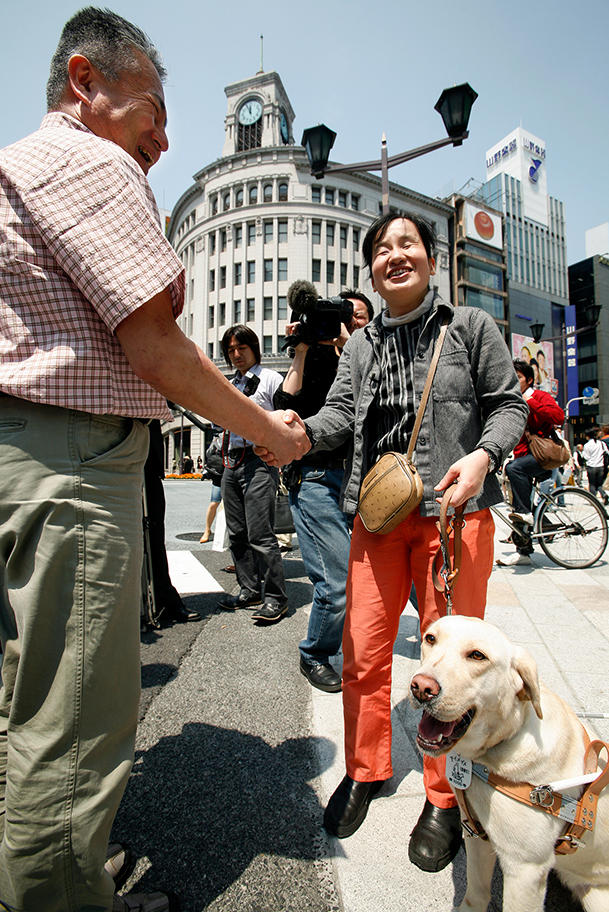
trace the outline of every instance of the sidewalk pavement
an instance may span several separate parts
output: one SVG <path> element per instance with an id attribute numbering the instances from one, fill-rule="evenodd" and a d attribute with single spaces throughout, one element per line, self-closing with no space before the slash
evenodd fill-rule
<path id="1" fill-rule="evenodd" d="M 465 886 L 465 857 L 462 849 L 452 865 L 438 874 L 426 874 L 410 864 L 407 855 L 408 838 L 424 803 L 421 760 L 415 742 L 420 713 L 413 710 L 408 702 L 409 682 L 419 663 L 420 647 L 417 615 L 410 602 L 402 617 L 394 652 L 392 698 L 394 776 L 371 804 L 365 823 L 351 838 L 331 841 L 345 912 L 372 912 L 380 907 L 390 910 L 425 912 L 450 909 L 461 900 Z M 486 619 L 502 629 L 510 639 L 525 646 L 535 658 L 541 679 L 577 710 L 590 734 L 609 741 L 609 564 L 605 562 L 587 570 L 566 570 L 553 564 L 543 554 L 533 554 L 531 567 L 495 568 L 491 576 Z M 344 774 L 341 707 L 329 696 L 315 690 L 312 695 L 314 729 L 329 738 L 336 752 L 332 763 L 328 756 L 321 779 L 321 800 L 324 805 Z M 553 877 L 546 901 L 546 909 L 552 912 L 579 912 L 581 907 Z M 496 530 L 495 556 L 506 556 L 514 548 L 499 541 L 506 534 L 503 527 Z M 501 910 L 501 879 L 495 875 L 492 910 Z"/>
<path id="2" fill-rule="evenodd" d="M 142 878 L 170 887 L 183 895 L 182 912 L 376 912 L 449 912 L 464 893 L 465 859 L 462 849 L 452 865 L 438 874 L 426 874 L 409 863 L 407 852 L 408 838 L 424 803 L 421 759 L 414 743 L 419 716 L 408 704 L 409 681 L 419 662 L 418 620 L 410 603 L 403 614 L 394 651 L 392 703 L 394 775 L 371 804 L 365 823 L 346 840 L 329 839 L 321 827 L 323 808 L 344 773 L 341 696 L 312 689 L 298 671 L 297 643 L 306 629 L 311 590 L 297 551 L 285 559 L 291 610 L 281 623 L 262 629 L 253 623 L 248 612 L 225 613 L 215 609 L 214 595 L 201 596 L 205 621 L 172 679 L 153 697 L 139 730 L 136 765 L 118 822 L 118 835 L 154 851 L 140 860 L 131 887 Z M 609 740 L 609 688 L 606 672 L 609 655 L 609 559 L 586 571 L 561 569 L 537 552 L 530 567 L 495 568 L 490 581 L 487 618 L 529 649 L 537 661 L 541 678 L 581 713 L 589 733 Z M 192 543 L 200 532 L 168 537 L 168 547 L 187 548 L 229 592 L 235 580 L 220 572 L 230 556 Z M 568 892 L 552 876 L 545 905 L 548 912 L 582 912 Z M 491 912 L 501 912 L 501 876 L 496 871 Z M 496 556 L 510 553 L 503 528 L 496 533 Z"/>

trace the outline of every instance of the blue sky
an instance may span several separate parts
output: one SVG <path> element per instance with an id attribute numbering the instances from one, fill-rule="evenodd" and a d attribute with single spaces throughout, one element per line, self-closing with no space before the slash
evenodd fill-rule
<path id="1" fill-rule="evenodd" d="M 444 149 L 391 170 L 390 178 L 431 196 L 442 196 L 463 186 L 470 178 L 485 179 L 485 151 L 519 124 L 545 141 L 549 193 L 565 203 L 569 264 L 585 257 L 584 230 L 609 220 L 609 119 L 607 115 L 609 4 L 606 0 L 551 0 L 499 2 L 495 0 L 437 0 L 433 3 L 390 0 L 378 5 L 370 0 L 309 0 L 301 2 L 218 0 L 174 0 L 163 4 L 138 0 L 102 0 L 105 4 L 142 27 L 159 47 L 170 75 L 166 87 L 171 148 L 149 176 L 160 206 L 170 209 L 191 182 L 193 173 L 220 155 L 224 137 L 225 85 L 253 75 L 260 67 L 260 34 L 264 34 L 264 69 L 279 72 L 296 114 L 294 133 L 298 141 L 305 127 L 324 122 L 338 133 L 332 156 L 335 161 L 350 162 L 380 157 L 380 135 L 387 133 L 389 155 L 441 138 L 445 130 L 433 106 L 444 87 L 468 81 L 479 94 L 470 122 L 470 137 L 462 147 Z M 0 0 L 3 34 L 0 72 L 3 100 L 0 147 L 35 129 L 44 113 L 44 93 L 49 63 L 63 24 L 81 5 L 63 0 Z"/>

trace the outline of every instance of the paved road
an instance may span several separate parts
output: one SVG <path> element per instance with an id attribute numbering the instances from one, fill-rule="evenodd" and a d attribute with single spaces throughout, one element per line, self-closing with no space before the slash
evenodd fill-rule
<path id="1" fill-rule="evenodd" d="M 143 698 L 135 767 L 116 821 L 114 836 L 129 841 L 141 859 L 128 887 L 149 888 L 161 885 L 181 895 L 183 912 L 375 912 L 450 910 L 463 895 L 465 863 L 462 851 L 447 870 L 435 875 L 424 874 L 407 862 L 407 840 L 423 804 L 421 764 L 414 742 L 418 718 L 407 702 L 408 683 L 419 657 L 418 624 L 411 605 L 405 610 L 394 652 L 393 709 L 395 775 L 372 804 L 365 824 L 349 840 L 329 840 L 320 825 L 324 804 L 343 774 L 341 697 L 313 690 L 299 673 L 297 643 L 305 633 L 311 591 L 297 550 L 285 557 L 291 611 L 277 626 L 257 627 L 248 611 L 228 613 L 218 608 L 218 588 L 234 586 L 234 577 L 221 570 L 230 560 L 229 554 L 198 543 L 210 485 L 196 481 L 167 481 L 167 546 L 184 592 L 192 591 L 180 558 L 205 571 L 186 601 L 201 613 L 201 621 L 143 635 Z M 609 654 L 609 564 L 605 561 L 588 571 L 565 571 L 535 554 L 533 568 L 495 569 L 490 584 L 488 618 L 533 652 L 545 681 L 582 713 L 606 718 L 587 718 L 586 725 L 599 736 L 609 739 L 609 690 L 605 671 Z M 582 912 L 554 877 L 545 904 L 550 912 Z M 491 911 L 501 912 L 501 877 L 497 871 Z M 509 551 L 499 540 L 497 535 L 498 554 Z"/>

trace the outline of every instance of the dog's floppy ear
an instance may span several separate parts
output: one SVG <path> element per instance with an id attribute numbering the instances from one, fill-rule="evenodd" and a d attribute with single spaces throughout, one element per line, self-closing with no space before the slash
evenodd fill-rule
<path id="1" fill-rule="evenodd" d="M 536 663 L 530 654 L 524 649 L 515 649 L 512 659 L 512 666 L 522 680 L 523 686 L 522 690 L 518 692 L 517 696 L 521 701 L 530 700 L 539 719 L 543 718 L 541 709 L 539 681 Z"/>

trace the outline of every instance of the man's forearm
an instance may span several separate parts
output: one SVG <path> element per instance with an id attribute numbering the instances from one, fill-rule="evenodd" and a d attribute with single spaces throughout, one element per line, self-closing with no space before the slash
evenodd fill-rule
<path id="1" fill-rule="evenodd" d="M 271 413 L 266 411 L 246 397 L 231 384 L 196 345 L 184 335 L 174 320 L 164 292 L 141 307 L 118 326 L 116 335 L 135 373 L 165 397 L 177 403 L 244 438 L 266 446 L 276 443 L 277 422 L 271 418 Z"/>
<path id="2" fill-rule="evenodd" d="M 185 340 L 193 347 L 194 352 L 184 352 L 184 375 L 166 371 L 151 385 L 169 399 L 206 418 L 216 425 L 229 430 L 247 440 L 251 440 L 257 443 L 262 442 L 271 431 L 270 413 L 239 391 L 203 353 L 195 344 Z"/>

